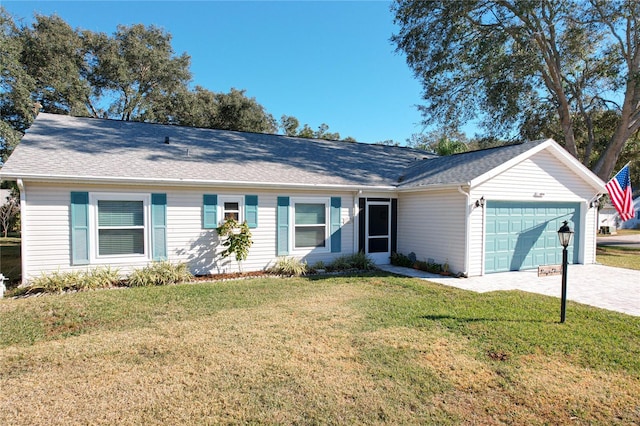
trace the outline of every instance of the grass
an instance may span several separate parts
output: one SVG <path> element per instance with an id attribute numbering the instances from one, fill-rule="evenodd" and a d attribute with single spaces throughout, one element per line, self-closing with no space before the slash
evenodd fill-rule
<path id="1" fill-rule="evenodd" d="M 598 246 L 596 252 L 596 261 L 604 265 L 629 269 L 640 270 L 640 250 L 635 248 L 611 246 Z"/>
<path id="2" fill-rule="evenodd" d="M 0 301 L 0 424 L 215 424 L 220 423 L 397 424 L 634 424 L 640 419 L 640 318 L 568 302 L 567 324 L 557 323 L 558 299 L 519 292 L 473 293 L 416 280 L 372 273 L 364 277 L 264 279 L 99 291 Z"/>
<path id="3" fill-rule="evenodd" d="M 21 244 L 20 246 L 21 239 L 12 237 L 2 238 L 0 236 L 0 272 L 11 281 L 7 284 L 19 282 L 21 273 Z"/>

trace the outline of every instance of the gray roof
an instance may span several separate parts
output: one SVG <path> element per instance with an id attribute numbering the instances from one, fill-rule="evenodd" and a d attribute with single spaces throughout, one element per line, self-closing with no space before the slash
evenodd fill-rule
<path id="1" fill-rule="evenodd" d="M 77 117 L 40 113 L 0 172 L 3 177 L 21 177 L 45 174 L 53 178 L 115 178 L 135 180 L 182 180 L 212 182 L 228 181 L 253 183 L 282 184 L 387 186 L 395 184 L 402 170 L 418 159 L 432 156 L 422 151 L 399 147 L 297 138 L 279 135 L 239 132 Z M 167 136 L 170 144 L 164 143 Z"/>
<path id="2" fill-rule="evenodd" d="M 77 117 L 40 113 L 0 172 L 3 178 L 71 179 L 185 182 L 285 185 L 388 187 L 411 188 L 431 185 L 464 184 L 530 149 L 543 141 L 532 142 L 442 157 L 438 157 L 413 149 L 369 144 L 305 139 L 277 135 L 228 131 Z"/>
<path id="3" fill-rule="evenodd" d="M 506 162 L 528 151 L 539 144 L 546 142 L 546 140 L 539 140 L 524 143 L 520 143 L 481 150 L 473 151 L 430 159 L 417 162 L 407 168 L 400 179 L 401 183 L 398 187 L 407 188 L 420 187 L 434 185 L 465 185 L 474 179 L 488 172 Z"/>

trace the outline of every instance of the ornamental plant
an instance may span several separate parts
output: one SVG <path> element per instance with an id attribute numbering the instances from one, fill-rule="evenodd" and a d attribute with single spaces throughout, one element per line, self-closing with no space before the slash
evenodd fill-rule
<path id="1" fill-rule="evenodd" d="M 251 238 L 252 236 L 250 230 L 246 221 L 240 224 L 239 222 L 232 218 L 228 218 L 216 230 L 219 236 L 224 238 L 222 245 L 226 248 L 219 254 L 224 258 L 225 258 L 233 254 L 236 260 L 241 266 L 241 262 L 247 259 L 252 242 Z"/>

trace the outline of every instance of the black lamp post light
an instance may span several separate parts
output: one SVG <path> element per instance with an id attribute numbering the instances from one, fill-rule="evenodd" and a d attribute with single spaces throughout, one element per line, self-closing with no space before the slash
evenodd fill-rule
<path id="1" fill-rule="evenodd" d="M 562 276 L 562 286 L 561 309 L 561 315 L 560 324 L 565 322 L 566 305 L 567 285 L 567 279 L 568 257 L 567 248 L 571 241 L 571 239 L 574 233 L 568 225 L 568 221 L 564 221 L 564 223 L 558 231 L 558 235 L 560 243 L 563 247 Z"/>

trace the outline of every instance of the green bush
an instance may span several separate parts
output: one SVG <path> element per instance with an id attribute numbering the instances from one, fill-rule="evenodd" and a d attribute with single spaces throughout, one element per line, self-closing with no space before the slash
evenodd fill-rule
<path id="1" fill-rule="evenodd" d="M 436 263 L 424 261 L 416 261 L 413 267 L 416 269 L 421 270 L 427 272 L 435 273 L 439 273 L 442 272 L 442 265 Z"/>
<path id="2" fill-rule="evenodd" d="M 291 257 L 279 257 L 274 266 L 270 267 L 268 270 L 268 272 L 279 275 L 295 276 L 299 276 L 305 274 L 308 270 L 308 266 L 306 262 L 304 262 L 297 258 Z"/>
<path id="3" fill-rule="evenodd" d="M 167 261 L 155 262 L 143 268 L 133 270 L 128 279 L 128 285 L 131 287 L 139 287 L 167 285 L 190 281 L 193 277 L 188 268 L 187 263 L 181 263 L 173 264 Z"/>
<path id="4" fill-rule="evenodd" d="M 392 265 L 412 268 L 414 265 L 415 261 L 410 258 L 409 256 L 399 253 L 393 252 L 390 259 Z"/>
<path id="5" fill-rule="evenodd" d="M 105 268 L 99 267 L 94 269 L 85 271 L 76 271 L 62 272 L 58 271 L 47 274 L 43 274 L 39 277 L 31 280 L 29 284 L 22 293 L 36 293 L 40 292 L 51 293 L 59 293 L 64 291 L 81 290 L 86 290 L 98 288 L 106 288 L 119 285 L 121 281 L 119 270 L 108 267 Z"/>
<path id="6" fill-rule="evenodd" d="M 364 253 L 359 252 L 349 255 L 341 256 L 333 260 L 326 268 L 329 271 L 342 271 L 354 269 L 361 270 L 371 270 L 376 269 L 375 264 L 371 258 Z"/>

